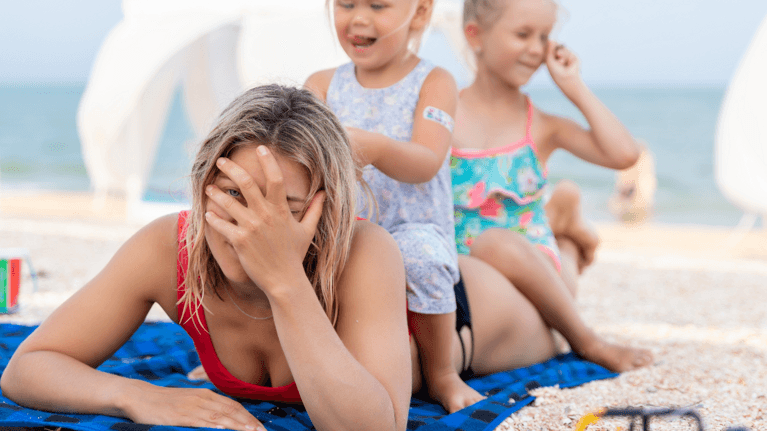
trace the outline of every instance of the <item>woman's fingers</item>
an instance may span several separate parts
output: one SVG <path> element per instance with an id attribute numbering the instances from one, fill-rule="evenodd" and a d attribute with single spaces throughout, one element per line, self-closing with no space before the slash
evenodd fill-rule
<path id="1" fill-rule="evenodd" d="M 266 146 L 262 145 L 257 148 L 257 152 L 259 156 L 259 160 L 266 180 L 265 195 L 266 199 L 273 204 L 280 206 L 286 210 L 288 209 L 286 192 L 284 186 L 282 171 L 272 153 Z"/>
<path id="2" fill-rule="evenodd" d="M 233 242 L 237 233 L 236 226 L 226 220 L 223 219 L 213 211 L 207 211 L 205 214 L 206 221 L 214 230 L 218 232 L 226 238 L 231 242 Z"/>
<path id="3" fill-rule="evenodd" d="M 264 195 L 253 177 L 241 167 L 226 157 L 222 157 L 217 160 L 216 164 L 220 171 L 224 174 L 239 187 L 240 191 L 248 205 L 248 208 L 254 207 L 263 203 L 264 199 Z"/>
<path id="4" fill-rule="evenodd" d="M 233 400 L 214 393 L 210 393 L 212 398 L 208 404 L 204 406 L 201 419 L 211 423 L 213 427 L 222 427 L 235 430 L 260 431 L 265 429 L 261 423 L 239 403 Z"/>
<path id="5" fill-rule="evenodd" d="M 142 423 L 177 426 L 224 428 L 242 431 L 265 431 L 263 424 L 259 421 L 238 402 L 232 399 L 207 389 L 172 388 L 158 387 L 146 392 L 144 397 L 137 400 L 134 413 L 130 414 L 128 418 L 137 423 Z"/>
<path id="6" fill-rule="evenodd" d="M 321 217 L 324 205 L 324 202 L 326 195 L 324 191 L 318 191 L 312 199 L 300 223 L 309 237 L 310 241 L 314 236 L 318 222 Z"/>

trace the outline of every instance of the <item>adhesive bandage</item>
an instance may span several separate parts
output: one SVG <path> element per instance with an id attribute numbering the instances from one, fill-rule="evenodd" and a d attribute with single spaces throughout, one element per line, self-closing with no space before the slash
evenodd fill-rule
<path id="1" fill-rule="evenodd" d="M 427 106 L 423 112 L 423 118 L 430 120 L 442 125 L 446 128 L 452 133 L 454 126 L 454 122 L 451 116 L 445 112 L 437 108 L 431 106 Z"/>

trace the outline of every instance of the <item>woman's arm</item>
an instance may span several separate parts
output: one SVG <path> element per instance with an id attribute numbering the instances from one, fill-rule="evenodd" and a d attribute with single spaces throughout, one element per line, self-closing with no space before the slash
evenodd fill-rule
<path id="1" fill-rule="evenodd" d="M 441 168 L 450 146 L 452 130 L 437 122 L 424 118 L 424 112 L 427 107 L 437 108 L 454 118 L 458 98 L 456 84 L 451 74 L 440 68 L 435 68 L 424 81 L 415 110 L 412 135 L 409 142 L 398 141 L 383 135 L 351 127 L 347 129 L 359 167 L 371 164 L 388 176 L 396 180 L 407 183 L 422 183 L 431 180 Z M 326 101 L 326 93 L 335 70 L 326 70 L 315 73 L 307 79 L 305 86 Z"/>
<path id="2" fill-rule="evenodd" d="M 384 229 L 367 222 L 358 222 L 349 258 L 338 287 L 339 316 L 335 331 L 308 283 L 288 296 L 275 297 L 271 303 L 279 338 L 307 411 L 318 429 L 333 430 L 355 429 L 388 430 L 405 430 L 412 384 L 409 343 L 406 318 L 405 281 L 402 259 L 396 244 Z"/>
<path id="3" fill-rule="evenodd" d="M 244 430 L 247 424 L 256 427 L 259 423 L 236 402 L 207 390 L 165 388 L 99 371 L 94 369 L 121 347 L 140 326 L 154 302 L 159 302 L 171 317 L 175 317 L 177 244 L 175 231 L 177 215 L 162 217 L 141 230 L 125 243 L 101 272 L 57 309 L 20 345 L 3 373 L 1 382 L 3 394 L 21 405 L 41 410 L 119 416 L 141 423 L 199 426 L 228 426 Z M 232 412 L 216 420 L 210 420 L 214 410 Z M 205 405 L 195 412 L 193 407 Z"/>
<path id="4" fill-rule="evenodd" d="M 256 180 L 230 159 L 219 159 L 218 168 L 238 186 L 246 205 L 212 185 L 208 192 L 217 209 L 206 213 L 210 226 L 228 239 L 247 275 L 268 297 L 280 343 L 306 408 L 315 426 L 322 430 L 359 429 L 366 426 L 372 429 L 404 430 L 411 386 L 409 347 L 407 336 L 404 291 L 404 267 L 397 247 L 392 238 L 379 228 L 371 226 L 357 229 L 348 261 L 337 290 L 339 305 L 338 334 L 331 324 L 302 267 L 303 259 L 314 236 L 324 201 L 324 191 L 313 197 L 300 222 L 293 217 L 288 206 L 281 171 L 271 151 L 262 146 L 257 151 L 265 179 Z"/>
<path id="5" fill-rule="evenodd" d="M 639 147 L 629 132 L 616 116 L 597 98 L 585 84 L 580 75 L 578 58 L 563 46 L 558 46 L 555 41 L 550 41 L 546 62 L 552 77 L 564 94 L 582 113 L 592 130 L 585 130 L 573 121 L 559 117 L 543 116 L 544 122 L 548 127 L 550 139 L 541 143 L 539 147 L 545 160 L 557 148 L 562 148 L 587 161 L 613 169 L 625 169 L 637 162 L 640 152 Z"/>

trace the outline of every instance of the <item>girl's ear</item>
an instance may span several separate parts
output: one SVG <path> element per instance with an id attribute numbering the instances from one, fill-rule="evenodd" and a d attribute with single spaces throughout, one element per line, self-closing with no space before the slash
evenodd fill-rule
<path id="1" fill-rule="evenodd" d="M 467 23 L 464 28 L 464 34 L 468 44 L 472 51 L 477 55 L 481 50 L 481 39 L 480 35 L 481 31 L 481 27 L 479 25 L 476 21 L 472 20 Z"/>
<path id="2" fill-rule="evenodd" d="M 433 9 L 433 0 L 417 0 L 418 2 L 415 14 L 411 22 L 411 29 L 418 31 L 425 29 L 430 21 Z"/>

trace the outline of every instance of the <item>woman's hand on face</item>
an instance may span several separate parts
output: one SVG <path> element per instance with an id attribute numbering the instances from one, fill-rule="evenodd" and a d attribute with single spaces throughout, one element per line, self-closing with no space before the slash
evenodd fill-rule
<path id="1" fill-rule="evenodd" d="M 207 389 L 193 388 L 170 388 L 150 385 L 142 390 L 140 396 L 134 398 L 135 403 L 128 409 L 126 416 L 135 423 L 176 426 L 222 428 L 244 431 L 267 431 L 262 424 L 238 402 Z"/>
<path id="2" fill-rule="evenodd" d="M 580 62 L 577 56 L 564 46 L 553 40 L 549 40 L 547 49 L 546 60 L 547 67 L 552 78 L 556 84 L 566 95 L 571 91 L 576 90 L 575 86 L 583 84 L 580 74 Z"/>
<path id="3" fill-rule="evenodd" d="M 258 150 L 258 159 L 265 176 L 265 194 L 252 176 L 230 159 L 220 158 L 216 164 L 224 174 L 237 185 L 246 205 L 213 185 L 207 187 L 206 192 L 211 200 L 227 213 L 234 222 L 223 219 L 212 211 L 206 211 L 206 220 L 213 229 L 225 237 L 237 253 L 240 263 L 250 279 L 268 294 L 281 287 L 295 286 L 306 278 L 303 266 L 303 260 L 312 241 L 322 212 L 325 194 L 322 190 L 314 196 L 300 221 L 292 215 L 288 203 L 281 170 L 272 153 L 263 145 Z"/>

